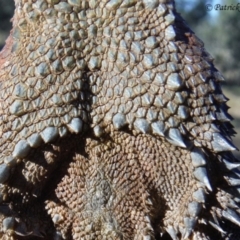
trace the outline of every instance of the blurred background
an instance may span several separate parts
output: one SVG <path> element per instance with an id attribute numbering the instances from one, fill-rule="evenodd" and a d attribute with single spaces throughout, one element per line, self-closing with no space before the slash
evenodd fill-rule
<path id="1" fill-rule="evenodd" d="M 1 50 L 3 46 L 8 35 L 12 25 L 10 21 L 11 17 L 12 19 L 14 8 L 14 0 L 0 0 L 0 48 Z"/>
<path id="2" fill-rule="evenodd" d="M 207 50 L 215 58 L 215 65 L 222 73 L 226 79 L 226 81 L 223 85 L 225 95 L 230 99 L 228 105 L 231 107 L 229 111 L 234 118 L 233 123 L 238 133 L 234 139 L 235 144 L 240 150 L 240 0 L 206 0 L 208 1 L 200 0 L 176 0 L 176 7 L 191 28 L 203 41 Z M 14 0 L 0 0 L 0 49 L 2 48 L 11 28 L 11 24 L 10 20 L 13 15 L 14 7 Z M 238 9 L 234 10 L 216 10 L 216 6 L 223 8 L 226 6 L 238 6 Z M 240 157 L 240 152 L 235 153 Z"/>

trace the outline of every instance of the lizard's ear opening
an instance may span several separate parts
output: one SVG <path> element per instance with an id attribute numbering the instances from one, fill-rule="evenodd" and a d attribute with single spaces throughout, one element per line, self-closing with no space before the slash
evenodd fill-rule
<path id="1" fill-rule="evenodd" d="M 12 24 L 11 19 L 13 16 L 15 6 L 14 1 L 15 0 L 7 0 L 9 1 L 4 0 L 0 0 L 0 38 L 0 52 L 1 50 L 5 44 L 5 42 L 7 38 L 12 27 Z"/>

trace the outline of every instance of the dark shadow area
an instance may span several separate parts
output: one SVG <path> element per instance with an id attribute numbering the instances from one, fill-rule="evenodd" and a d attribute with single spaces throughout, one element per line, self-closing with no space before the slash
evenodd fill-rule
<path id="1" fill-rule="evenodd" d="M 15 4 L 14 6 L 14 0 L 0 0 L 0 50 L 2 49 L 5 43 L 5 41 L 12 27 L 11 19 L 13 16 Z"/>

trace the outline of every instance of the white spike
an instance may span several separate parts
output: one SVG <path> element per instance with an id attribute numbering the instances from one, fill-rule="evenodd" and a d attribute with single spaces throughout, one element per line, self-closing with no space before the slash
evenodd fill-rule
<path id="1" fill-rule="evenodd" d="M 36 133 L 32 135 L 27 139 L 27 140 L 30 146 L 33 147 L 39 147 L 41 145 L 42 141 L 42 140 L 41 136 L 37 133 Z"/>
<path id="2" fill-rule="evenodd" d="M 69 129 L 70 130 L 75 133 L 78 133 L 82 130 L 83 124 L 82 120 L 78 118 L 73 118 L 69 124 L 67 124 L 67 125 Z"/>
<path id="3" fill-rule="evenodd" d="M 197 180 L 198 180 L 203 183 L 204 183 L 204 184 L 208 189 L 209 191 L 213 191 L 212 190 L 207 174 L 206 168 L 204 167 L 199 167 L 195 169 L 194 173 L 193 173 Z"/>
<path id="4" fill-rule="evenodd" d="M 206 161 L 205 157 L 203 153 L 200 149 L 195 147 L 196 148 L 192 149 L 191 154 L 192 163 L 194 167 L 198 167 L 206 165 Z"/>
<path id="5" fill-rule="evenodd" d="M 228 170 L 232 170 L 240 167 L 240 163 L 233 163 L 226 161 L 228 160 L 223 159 L 223 162 Z"/>
<path id="6" fill-rule="evenodd" d="M 227 209 L 225 212 L 225 209 L 222 213 L 222 216 L 226 219 L 232 222 L 238 226 L 240 227 L 240 218 L 235 211 L 231 209 Z"/>
<path id="7" fill-rule="evenodd" d="M 13 157 L 16 158 L 22 158 L 26 157 L 30 150 L 30 146 L 26 140 L 20 140 L 15 146 L 13 153 Z"/>
<path id="8" fill-rule="evenodd" d="M 194 228 L 196 223 L 196 219 L 192 218 L 184 218 L 185 232 L 183 235 L 183 239 L 188 239 L 188 238 L 192 232 Z"/>
<path id="9" fill-rule="evenodd" d="M 117 113 L 113 118 L 113 124 L 114 128 L 118 130 L 119 129 L 120 129 L 126 125 L 127 124 L 126 117 L 125 115 L 121 113 Z"/>
<path id="10" fill-rule="evenodd" d="M 155 122 L 151 124 L 152 130 L 153 133 L 164 137 L 165 136 L 164 134 L 165 130 L 165 126 L 163 122 L 158 122 L 160 121 L 156 122 Z"/>
<path id="11" fill-rule="evenodd" d="M 200 188 L 196 191 L 192 193 L 194 194 L 192 195 L 194 200 L 195 200 L 201 203 L 205 203 L 206 194 L 204 190 L 205 189 Z"/>
<path id="12" fill-rule="evenodd" d="M 52 219 L 53 223 L 56 224 L 58 223 L 63 219 L 61 215 L 57 214 L 55 214 Z"/>
<path id="13" fill-rule="evenodd" d="M 234 186 L 240 186 L 240 179 L 229 177 L 225 177 L 227 176 L 223 177 L 226 179 L 229 185 Z"/>
<path id="14" fill-rule="evenodd" d="M 134 123 L 134 125 L 135 129 L 143 133 L 149 133 L 150 129 L 149 122 L 148 124 L 147 120 L 143 119 L 136 119 Z"/>
<path id="15" fill-rule="evenodd" d="M 173 240 L 179 240 L 179 238 L 177 236 L 177 232 L 172 226 L 168 226 L 166 229 L 166 230 Z"/>
<path id="16" fill-rule="evenodd" d="M 178 146 L 185 148 L 187 147 L 186 144 L 185 144 L 180 132 L 177 128 L 170 128 L 167 135 L 166 135 L 168 142 L 172 143 L 173 145 Z"/>
<path id="17" fill-rule="evenodd" d="M 198 202 L 192 201 L 194 202 L 190 202 L 188 205 L 188 211 L 191 216 L 194 217 L 198 216 L 199 213 L 201 209 L 202 206 L 203 205 Z"/>
<path id="18" fill-rule="evenodd" d="M 95 136 L 97 137 L 101 137 L 104 132 L 102 128 L 103 127 L 101 127 L 98 125 L 94 127 L 93 130 Z"/>
<path id="19" fill-rule="evenodd" d="M 232 151 L 236 150 L 236 147 L 226 139 L 219 133 L 213 133 L 213 141 L 211 143 L 214 151 L 218 152 L 227 151 Z"/>
<path id="20" fill-rule="evenodd" d="M 55 127 L 48 127 L 44 129 L 40 134 L 45 143 L 48 143 L 54 140 L 58 135 L 58 129 Z"/>
<path id="21" fill-rule="evenodd" d="M 226 233 L 220 226 L 216 224 L 211 221 L 208 221 L 209 224 L 218 231 L 224 234 L 226 234 Z"/>

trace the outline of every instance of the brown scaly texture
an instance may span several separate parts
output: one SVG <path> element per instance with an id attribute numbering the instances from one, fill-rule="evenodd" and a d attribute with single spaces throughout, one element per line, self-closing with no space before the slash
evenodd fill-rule
<path id="1" fill-rule="evenodd" d="M 235 240 L 240 238 L 239 184 L 239 163 L 230 152 L 235 149 L 230 140 L 234 133 L 227 110 L 226 99 L 221 90 L 220 83 L 224 79 L 214 67 L 213 60 L 204 49 L 203 44 L 188 27 L 175 9 L 174 2 L 166 0 L 15 0 L 16 8 L 13 20 L 13 29 L 0 56 L 0 228 L 0 236 L 2 240 L 19 239 L 117 240 L 155 240 L 166 239 L 213 240 L 218 239 Z"/>

